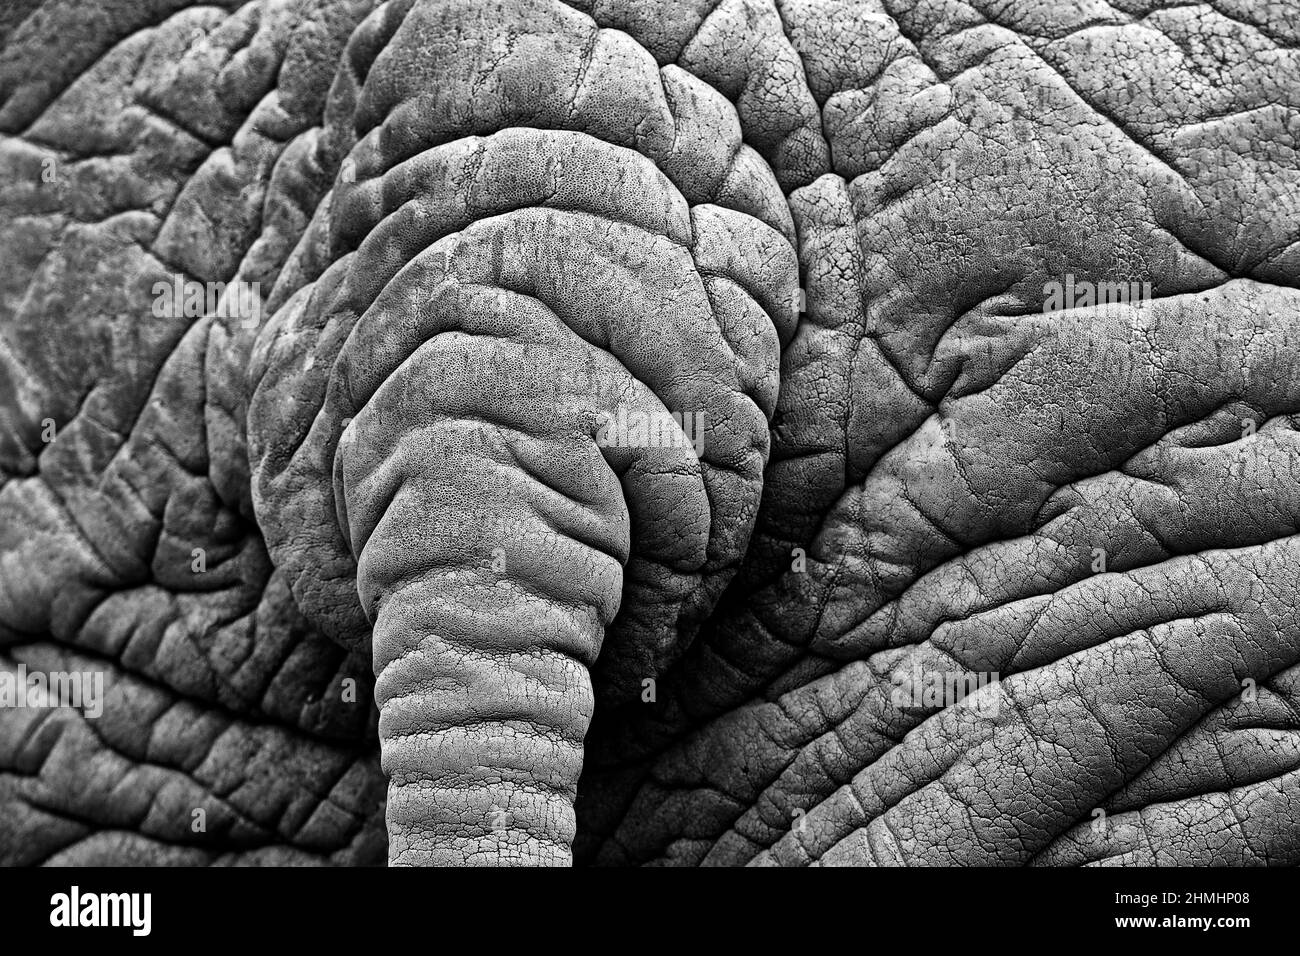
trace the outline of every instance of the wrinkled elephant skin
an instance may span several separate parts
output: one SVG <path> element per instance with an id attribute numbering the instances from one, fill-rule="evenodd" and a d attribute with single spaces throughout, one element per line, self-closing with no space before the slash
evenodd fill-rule
<path id="1" fill-rule="evenodd" d="M 227 0 L 189 8 L 171 0 L 19 0 L 0 17 L 0 863 L 33 864 L 1181 865 L 1300 864 L 1300 3 L 950 0 Z"/>

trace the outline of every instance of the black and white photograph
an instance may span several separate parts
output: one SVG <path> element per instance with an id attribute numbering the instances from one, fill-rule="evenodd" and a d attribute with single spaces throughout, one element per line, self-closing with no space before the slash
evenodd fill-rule
<path id="1" fill-rule="evenodd" d="M 849 868 L 837 875 L 780 877 L 782 892 L 862 892 L 885 920 L 892 880 L 868 869 L 906 866 L 908 898 L 972 869 L 1036 869 L 1014 879 L 1115 939 L 1176 941 L 1180 929 L 1231 947 L 1284 916 L 1300 857 L 1300 0 L 61 0 L 0 0 L 0 870 L 39 891 L 19 921 L 132 942 L 179 918 L 222 933 L 215 911 L 161 896 L 169 887 L 314 887 L 319 910 L 365 867 L 367 887 L 522 887 L 499 867 L 573 867 L 525 884 L 567 895 L 640 867 Z M 655 894 L 754 893 L 750 876 L 656 877 Z"/>

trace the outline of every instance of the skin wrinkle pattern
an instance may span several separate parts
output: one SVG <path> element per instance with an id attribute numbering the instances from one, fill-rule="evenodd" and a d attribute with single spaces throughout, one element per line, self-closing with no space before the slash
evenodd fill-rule
<path id="1" fill-rule="evenodd" d="M 0 683 L 0 863 L 7 865 L 1288 866 L 1300 859 L 1300 162 L 1300 4 L 899 0 L 225 0 L 203 5 L 39 0 L 0 18 Z"/>

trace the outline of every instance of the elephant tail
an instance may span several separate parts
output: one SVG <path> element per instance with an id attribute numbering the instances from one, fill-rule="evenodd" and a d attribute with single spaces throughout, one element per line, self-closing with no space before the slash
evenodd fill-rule
<path id="1" fill-rule="evenodd" d="M 738 565 L 758 510 L 783 323 L 772 322 L 795 280 L 794 254 L 781 233 L 747 214 L 708 204 L 691 206 L 647 158 L 582 134 L 510 130 L 429 150 L 336 205 L 383 213 L 358 246 L 284 304 L 259 341 L 250 414 L 258 516 L 307 613 L 353 642 L 368 635 L 375 670 L 383 765 L 390 777 L 390 863 L 417 865 L 448 863 L 566 863 L 574 833 L 573 803 L 595 700 L 627 702 L 680 658 Z M 487 193 L 445 185 L 504 178 L 514 185 L 484 211 Z"/>
<path id="2" fill-rule="evenodd" d="M 610 480 L 561 443 L 534 440 L 505 428 L 472 426 L 449 418 L 405 438 L 373 474 L 344 448 L 340 460 L 354 521 L 376 523 L 358 559 L 358 589 L 374 623 L 372 642 L 383 766 L 390 779 L 388 814 L 391 862 L 397 865 L 496 864 L 568 864 L 575 825 L 573 805 L 594 698 L 589 671 L 618 607 L 627 531 L 613 493 L 604 500 L 577 485 L 579 474 L 610 494 Z M 568 475 L 554 474 L 547 464 L 570 465 Z M 567 477 L 574 480 L 571 488 L 552 487 Z"/>
<path id="3" fill-rule="evenodd" d="M 594 699 L 590 672 L 619 607 L 631 544 L 631 511 L 661 501 L 664 475 L 677 476 L 681 503 L 696 516 L 680 522 L 673 547 L 656 549 L 652 560 L 687 574 L 704 563 L 709 526 L 698 462 L 691 449 L 606 449 L 597 440 L 602 422 L 661 406 L 650 392 L 563 328 L 550 324 L 548 343 L 445 334 L 425 344 L 394 374 L 348 426 L 336 453 L 334 482 L 341 520 L 357 556 L 357 590 L 370 620 L 383 767 L 389 778 L 390 862 L 401 865 L 568 863 L 575 828 L 573 806 Z M 493 293 L 463 290 L 462 309 Z"/>

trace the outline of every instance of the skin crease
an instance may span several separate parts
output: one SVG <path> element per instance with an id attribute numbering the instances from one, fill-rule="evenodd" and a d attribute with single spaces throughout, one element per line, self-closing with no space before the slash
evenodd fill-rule
<path id="1" fill-rule="evenodd" d="M 705 0 L 644 5 L 612 0 L 263 0 L 196 7 L 46 0 L 0 25 L 0 589 L 0 671 L 102 671 L 105 713 L 0 708 L 0 863 L 9 864 L 1195 865 L 1300 863 L 1299 495 L 1300 175 L 1296 171 L 1300 7 L 1294 4 L 1026 3 L 877 0 Z M 257 315 L 157 310 L 155 284 L 175 277 L 256 288 Z M 627 447 L 597 438 L 617 416 L 701 415 L 701 446 Z M 901 686 L 992 676 L 970 700 L 897 693 Z M 1118 302 L 1050 298 L 1069 289 L 1134 288 Z"/>

